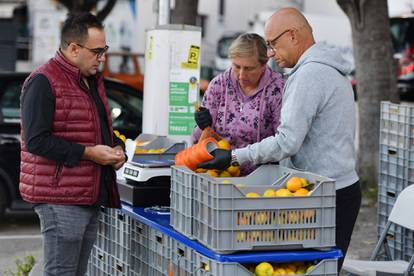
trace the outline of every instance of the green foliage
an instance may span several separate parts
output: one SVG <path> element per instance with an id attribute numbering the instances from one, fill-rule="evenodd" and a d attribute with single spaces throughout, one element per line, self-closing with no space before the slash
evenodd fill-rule
<path id="1" fill-rule="evenodd" d="M 5 271 L 5 275 L 12 276 L 27 276 L 35 264 L 36 263 L 35 258 L 31 255 L 27 255 L 29 256 L 25 256 L 23 260 L 19 259 L 19 258 L 15 260 L 16 267 L 17 271 L 13 271 L 9 269 Z"/>

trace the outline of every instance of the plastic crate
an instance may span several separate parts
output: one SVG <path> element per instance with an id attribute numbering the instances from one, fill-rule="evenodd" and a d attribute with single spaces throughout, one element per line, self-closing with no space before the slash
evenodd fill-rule
<path id="1" fill-rule="evenodd" d="M 154 228 L 149 227 L 149 231 L 148 248 L 147 247 L 149 258 L 148 257 L 149 271 L 148 275 L 155 275 L 153 276 L 161 275 L 165 275 L 167 276 L 171 253 L 170 254 L 171 242 L 171 238 L 166 234 Z"/>
<path id="2" fill-rule="evenodd" d="M 221 263 L 214 260 L 208 258 L 196 252 L 195 253 L 195 266 L 193 272 L 188 275 L 203 276 L 244 276 L 254 276 L 255 274 L 249 271 L 246 267 L 241 264 L 237 263 Z M 307 273 L 301 275 L 326 276 L 337 276 L 337 259 L 326 259 L 318 262 L 315 266 L 311 271 Z"/>
<path id="3" fill-rule="evenodd" d="M 130 263 L 130 271 L 132 275 L 148 275 L 150 265 L 149 262 L 148 247 L 149 239 L 148 241 L 149 235 L 149 227 L 145 224 L 136 220 L 133 220 L 131 232 L 131 240 Z"/>
<path id="4" fill-rule="evenodd" d="M 380 136 L 380 143 L 385 145 L 397 147 L 405 149 L 413 149 L 414 145 L 414 105 L 408 103 L 396 104 L 388 102 L 383 101 L 381 104 Z"/>
<path id="5" fill-rule="evenodd" d="M 173 228 L 179 232 L 183 234 L 189 238 L 194 238 L 192 237 L 193 231 L 193 188 L 193 184 L 194 172 L 193 172 L 184 166 L 172 166 L 171 175 L 170 218 L 170 223 Z"/>
<path id="6" fill-rule="evenodd" d="M 124 261 L 127 261 L 129 257 L 130 247 L 130 242 L 131 218 L 118 209 L 106 208 L 101 208 L 101 214 L 99 222 L 99 227 L 97 237 L 95 244 L 96 246 L 104 251 L 109 254 Z"/>
<path id="7" fill-rule="evenodd" d="M 194 267 L 195 250 L 176 240 L 172 238 L 171 243 L 171 258 L 169 268 L 168 267 L 169 276 L 176 275 L 182 276 L 187 275 L 194 275 L 189 272 L 194 271 Z"/>
<path id="8" fill-rule="evenodd" d="M 414 151 L 397 148 L 385 145 L 380 145 L 380 173 L 386 174 L 404 179 L 409 182 L 414 183 Z"/>
<path id="9" fill-rule="evenodd" d="M 250 272 L 246 266 L 236 262 L 221 262 L 207 257 L 193 249 L 173 239 L 172 242 L 172 248 L 171 264 L 168 273 L 169 276 L 254 276 L 254 273 Z M 317 262 L 313 270 L 307 273 L 302 275 L 335 276 L 337 275 L 337 259 L 325 259 Z"/>
<path id="10" fill-rule="evenodd" d="M 129 265 L 125 262 L 107 253 L 103 250 L 95 246 L 94 246 L 91 252 L 90 258 L 89 259 L 87 275 L 90 276 L 127 276 L 131 275 Z"/>
<path id="11" fill-rule="evenodd" d="M 298 171 L 275 165 L 263 165 L 246 177 L 232 178 L 213 178 L 206 174 L 195 174 L 194 183 L 193 236 L 207 247 L 217 252 L 224 253 L 242 250 L 298 249 L 307 248 L 329 248 L 335 246 L 335 199 L 336 193 L 334 180 L 310 173 Z M 295 197 L 282 197 L 254 198 L 244 196 L 251 191 L 261 194 L 270 187 L 276 188 L 283 187 L 290 176 L 303 177 L 316 185 L 309 196 Z M 223 184 L 222 180 L 230 180 L 233 184 Z"/>
<path id="12" fill-rule="evenodd" d="M 378 214 L 388 217 L 391 212 L 392 209 L 399 194 L 399 192 L 398 192 L 392 188 L 389 188 L 385 186 L 379 186 L 378 193 Z M 385 226 L 386 220 L 385 220 L 383 225 L 381 226 Z M 380 225 L 379 222 L 378 225 Z"/>
<path id="13" fill-rule="evenodd" d="M 387 242 L 389 246 L 391 255 L 394 260 L 401 260 L 410 261 L 410 257 L 414 255 L 414 232 L 395 224 L 391 224 L 387 234 Z M 384 215 L 380 213 L 378 215 L 378 239 L 385 227 L 388 219 L 388 215 Z"/>

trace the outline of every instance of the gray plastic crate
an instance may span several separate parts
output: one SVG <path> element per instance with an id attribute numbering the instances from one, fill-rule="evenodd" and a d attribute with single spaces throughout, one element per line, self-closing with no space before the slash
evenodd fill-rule
<path id="1" fill-rule="evenodd" d="M 385 145 L 397 147 L 407 149 L 414 149 L 414 105 L 409 103 L 405 103 L 397 104 L 392 103 L 383 101 L 381 104 L 380 136 L 380 143 Z"/>
<path id="2" fill-rule="evenodd" d="M 395 203 L 395 201 L 399 194 L 396 190 L 390 187 L 383 186 L 379 186 L 378 191 L 378 214 L 380 214 L 386 217 L 388 217 Z M 385 226 L 385 223 L 384 225 L 381 226 Z M 386 221 L 383 222 L 386 223 Z"/>
<path id="3" fill-rule="evenodd" d="M 103 250 L 95 246 L 94 245 L 89 259 L 87 275 L 92 276 L 127 276 L 131 275 L 130 272 L 129 265 L 125 262 L 107 253 Z"/>
<path id="4" fill-rule="evenodd" d="M 190 170 L 184 166 L 172 166 L 171 173 L 171 180 L 170 213 L 170 223 L 173 228 L 177 231 L 183 234 L 191 239 L 193 232 L 193 221 L 192 223 L 193 215 L 193 184 L 194 172 Z"/>
<path id="5" fill-rule="evenodd" d="M 379 178 L 379 186 L 389 188 L 395 191 L 401 191 L 410 184 L 406 179 L 389 175 L 388 174 L 380 173 Z"/>
<path id="6" fill-rule="evenodd" d="M 177 275 L 181 276 L 194 275 L 190 273 L 194 268 L 195 250 L 174 239 L 171 239 L 171 264 L 168 269 L 169 275 Z"/>
<path id="7" fill-rule="evenodd" d="M 336 193 L 334 180 L 310 173 L 298 171 L 275 165 L 262 165 L 247 177 L 231 178 L 213 178 L 206 174 L 195 174 L 194 181 L 194 205 L 193 236 L 207 247 L 217 252 L 224 253 L 242 250 L 299 249 L 306 248 L 327 248 L 335 246 L 335 199 Z M 258 198 L 246 197 L 246 193 L 253 192 L 261 194 L 270 187 L 277 188 L 284 187 L 286 181 L 292 176 L 304 177 L 310 182 L 316 184 L 310 196 L 294 197 L 262 197 Z M 223 184 L 222 180 L 230 180 L 233 184 Z"/>
<path id="8" fill-rule="evenodd" d="M 241 264 L 237 263 L 221 263 L 214 260 L 208 258 L 196 252 L 195 253 L 195 264 L 194 271 L 188 275 L 203 276 L 254 276 L 255 274 L 249 271 L 246 267 Z M 337 276 L 337 259 L 326 259 L 320 261 L 316 263 L 314 268 L 310 272 L 301 275 L 326 276 Z"/>
<path id="9" fill-rule="evenodd" d="M 149 261 L 148 246 L 149 242 L 148 237 L 149 239 L 149 226 L 137 220 L 133 220 L 132 224 L 131 235 L 131 240 L 130 263 L 130 271 L 132 275 L 148 275 L 150 266 Z"/>
<path id="10" fill-rule="evenodd" d="M 392 224 L 387 234 L 387 242 L 390 248 L 392 258 L 398 260 L 403 260 L 410 261 L 410 257 L 414 255 L 414 232 L 406 229 L 398 225 Z M 385 228 L 386 223 L 388 219 L 388 215 L 384 215 L 380 213 L 378 215 L 378 230 L 377 234 L 379 239 L 379 236 Z"/>
<path id="11" fill-rule="evenodd" d="M 380 144 L 380 173 L 387 174 L 396 177 L 402 178 L 410 182 L 414 183 L 414 151 L 398 148 Z"/>
<path id="12" fill-rule="evenodd" d="M 187 246 L 174 240 L 173 240 L 172 245 L 173 247 L 171 260 L 172 264 L 169 269 L 169 275 L 180 276 L 254 276 L 254 273 L 250 272 L 247 267 L 239 263 L 220 262 L 209 258 L 201 254 Z M 318 262 L 317 263 L 312 271 L 301 275 L 326 276 L 337 276 L 337 259 L 326 259 Z"/>
<path id="13" fill-rule="evenodd" d="M 130 238 L 131 223 L 132 219 L 128 216 L 124 214 L 121 210 L 117 209 L 107 208 L 101 208 L 101 214 L 99 222 L 99 227 L 97 237 L 97 239 L 95 243 L 97 247 L 119 259 L 123 261 L 127 261 L 129 257 L 130 253 Z"/>
<path id="14" fill-rule="evenodd" d="M 171 237 L 156 229 L 149 226 L 149 230 L 148 249 L 147 247 L 149 258 L 148 257 L 149 271 L 149 275 L 163 275 L 168 276 L 168 269 L 171 256 Z"/>

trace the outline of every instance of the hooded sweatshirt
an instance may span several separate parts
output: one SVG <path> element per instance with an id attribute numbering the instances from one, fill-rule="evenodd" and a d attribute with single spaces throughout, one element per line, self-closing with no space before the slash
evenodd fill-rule
<path id="1" fill-rule="evenodd" d="M 249 96 L 244 95 L 237 80 L 233 75 L 231 68 L 220 74 L 211 81 L 202 101 L 202 105 L 208 108 L 212 117 L 212 127 L 220 136 L 229 141 L 233 148 L 240 148 L 253 143 L 258 142 L 266 137 L 274 135 L 280 123 L 280 113 L 282 102 L 282 94 L 284 81 L 281 75 L 267 66 L 259 81 L 258 86 L 254 92 Z M 241 172 L 244 176 L 255 168 L 251 162 L 241 167 Z M 193 143 L 197 141 L 201 134 L 201 130 L 196 126 L 192 136 Z"/>
<path id="2" fill-rule="evenodd" d="M 345 75 L 350 71 L 350 66 L 341 56 L 338 51 L 322 44 L 317 43 L 305 51 L 289 74 L 285 87 L 281 115 L 281 122 L 276 135 L 266 138 L 262 141 L 234 151 L 239 163 L 250 161 L 256 164 L 283 160 L 283 164 L 296 169 L 308 171 L 335 179 L 336 183 L 336 189 L 344 188 L 356 182 L 358 178 L 355 168 L 355 148 L 354 144 L 356 119 L 352 87 Z"/>

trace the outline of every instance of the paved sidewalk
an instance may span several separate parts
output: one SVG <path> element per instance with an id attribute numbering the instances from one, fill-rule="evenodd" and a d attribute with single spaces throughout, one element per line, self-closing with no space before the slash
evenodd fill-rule
<path id="1" fill-rule="evenodd" d="M 346 258 L 353 259 L 367 260 L 369 259 L 377 241 L 377 204 L 370 201 L 364 198 L 362 204 L 354 230 L 351 241 Z M 340 273 L 341 276 L 346 274 Z"/>

